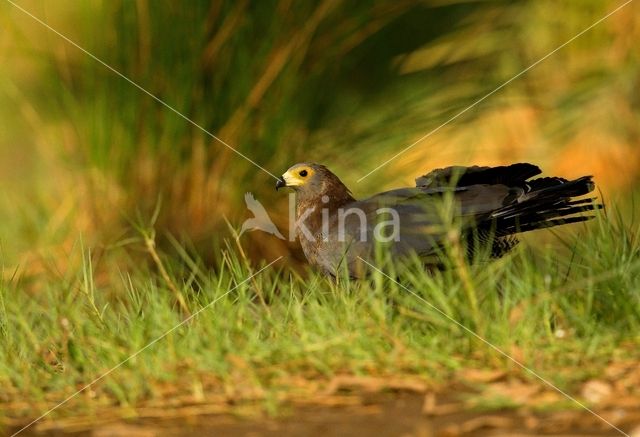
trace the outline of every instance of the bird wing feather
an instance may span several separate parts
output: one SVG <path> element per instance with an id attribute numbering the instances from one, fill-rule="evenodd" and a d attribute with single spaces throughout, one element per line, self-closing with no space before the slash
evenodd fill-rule
<path id="1" fill-rule="evenodd" d="M 532 164 L 526 163 L 519 163 L 506 166 L 490 167 L 474 166 L 470 167 L 458 166 L 452 166 L 434 170 L 416 179 L 416 187 L 431 187 L 429 188 L 445 186 L 466 186 L 478 184 L 504 184 L 509 186 L 520 185 L 524 184 L 526 180 L 541 173 L 540 168 Z"/>

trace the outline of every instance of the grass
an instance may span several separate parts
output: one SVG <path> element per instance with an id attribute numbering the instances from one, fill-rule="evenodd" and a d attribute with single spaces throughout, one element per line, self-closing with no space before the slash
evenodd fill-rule
<path id="1" fill-rule="evenodd" d="M 620 356 L 636 360 L 640 337 L 634 334 L 640 327 L 640 245 L 637 228 L 603 216 L 566 239 L 567 255 L 557 256 L 557 243 L 539 250 L 523 247 L 504 259 L 426 273 L 417 265 L 380 264 L 382 272 L 401 281 L 402 286 L 375 270 L 367 281 L 329 280 L 311 272 L 298 276 L 283 261 L 246 280 L 268 261 L 252 266 L 229 246 L 216 269 L 208 269 L 182 247 L 180 260 L 159 255 L 166 271 L 164 275 L 136 264 L 120 265 L 106 286 L 97 285 L 95 260 L 86 248 L 77 245 L 83 267 L 72 274 L 40 284 L 36 294 L 21 278 L 3 280 L 0 297 L 0 382 L 4 388 L 2 401 L 5 419 L 33 416 L 48 409 L 182 322 L 185 317 L 167 280 L 176 284 L 194 318 L 122 365 L 117 370 L 52 413 L 52 417 L 99 414 L 101 408 L 119 407 L 122 415 L 135 415 L 135 408 L 163 401 L 167 405 L 194 402 L 242 405 L 258 403 L 258 408 L 277 413 L 281 404 L 303 392 L 311 398 L 322 393 L 334 376 L 344 374 L 390 377 L 416 377 L 434 388 L 456 379 L 459 372 L 467 368 L 502 369 L 513 377 L 538 385 L 538 380 L 410 293 L 414 293 L 466 327 L 477 331 L 489 342 L 513 356 L 562 389 L 574 394 L 581 383 L 602 374 L 603 368 Z M 460 269 L 465 269 L 480 310 L 472 312 Z"/>
<path id="2" fill-rule="evenodd" d="M 214 410 L 240 412 L 246 405 L 278 415 L 289 400 L 321 398 L 340 374 L 382 378 L 382 387 L 395 378 L 413 378 L 434 387 L 455 387 L 469 369 L 499 370 L 533 385 L 537 379 L 410 294 L 409 289 L 570 393 L 579 394 L 582 382 L 601 377 L 609 363 L 638 359 L 640 241 L 630 192 L 637 191 L 640 107 L 636 92 L 640 68 L 638 4 L 629 5 L 358 185 L 360 177 L 604 16 L 614 6 L 606 0 L 563 3 L 561 15 L 556 1 L 319 2 L 314 5 L 283 0 L 269 3 L 193 1 L 188 8 L 142 0 L 77 3 L 24 1 L 21 5 L 163 100 L 276 174 L 300 160 L 327 163 L 359 197 L 406 183 L 433 167 L 532 161 L 554 175 L 572 177 L 592 173 L 607 197 L 608 214 L 586 225 L 532 234 L 514 253 L 501 260 L 468 265 L 453 245 L 446 255 L 448 269 L 427 274 L 416 265 L 399 265 L 380 259 L 379 267 L 403 286 L 374 271 L 368 281 L 331 281 L 303 268 L 298 248 L 257 232 L 244 234 L 237 245 L 227 227 L 246 217 L 242 195 L 249 190 L 266 206 L 281 229 L 287 229 L 286 196 L 276 197 L 271 179 L 10 5 L 0 5 L 0 53 L 13 62 L 0 64 L 0 340 L 0 415 L 2 424 L 21 423 L 56 404 L 211 302 L 215 303 L 56 411 L 52 417 L 142 416 L 144 408 L 211 405 Z M 485 407 L 514 404 L 504 397 L 491 400 L 482 392 L 475 401 Z M 242 281 L 283 254 L 285 258 L 247 282 Z M 560 398 L 549 408 L 566 408 Z"/>

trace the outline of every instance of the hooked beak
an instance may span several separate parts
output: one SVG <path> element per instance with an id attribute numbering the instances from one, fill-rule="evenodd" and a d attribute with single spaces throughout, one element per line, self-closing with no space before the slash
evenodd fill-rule
<path id="1" fill-rule="evenodd" d="M 279 188 L 286 187 L 286 183 L 283 178 L 279 178 L 276 183 L 276 187 L 275 185 L 276 190 L 279 190 Z"/>

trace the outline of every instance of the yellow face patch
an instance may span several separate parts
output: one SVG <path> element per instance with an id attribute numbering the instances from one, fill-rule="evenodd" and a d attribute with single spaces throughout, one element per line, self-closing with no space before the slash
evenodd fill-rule
<path id="1" fill-rule="evenodd" d="M 310 166 L 304 165 L 299 165 L 291 168 L 285 172 L 282 177 L 287 187 L 294 187 L 303 185 L 314 175 L 315 171 Z"/>

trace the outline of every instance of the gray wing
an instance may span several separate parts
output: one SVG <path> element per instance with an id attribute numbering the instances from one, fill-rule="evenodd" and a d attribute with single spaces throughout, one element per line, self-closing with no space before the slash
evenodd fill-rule
<path id="1" fill-rule="evenodd" d="M 330 226 L 330 233 L 319 254 L 327 265 L 335 265 L 346 263 L 350 266 L 357 261 L 358 256 L 368 259 L 378 243 L 395 257 L 415 253 L 425 258 L 433 255 L 442 242 L 452 223 L 456 223 L 466 228 L 490 216 L 492 212 L 508 203 L 517 193 L 505 185 L 476 185 L 468 187 L 406 188 L 388 191 L 360 201 L 355 201 L 345 207 L 341 218 L 340 214 L 333 215 Z"/>

